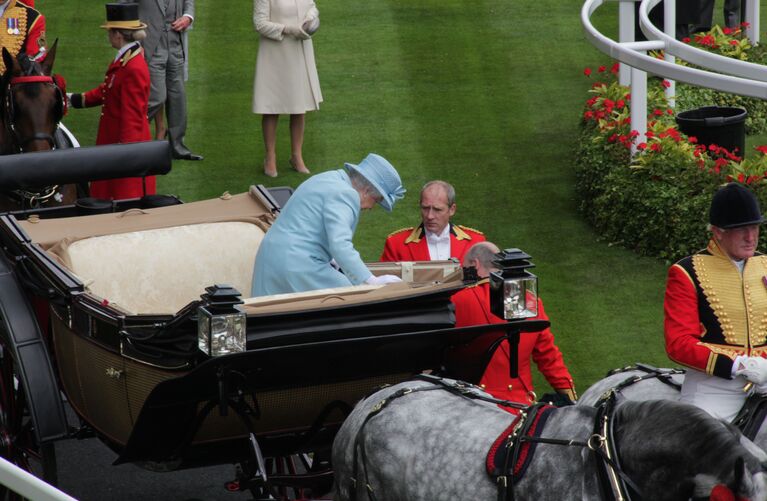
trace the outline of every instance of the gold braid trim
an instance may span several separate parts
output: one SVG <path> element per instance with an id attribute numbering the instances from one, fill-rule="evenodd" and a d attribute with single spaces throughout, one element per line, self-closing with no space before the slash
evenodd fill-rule
<path id="1" fill-rule="evenodd" d="M 0 46 L 5 47 L 10 53 L 14 57 L 18 56 L 24 44 L 27 34 L 27 12 L 26 8 L 17 6 L 15 1 L 12 0 L 0 19 Z M 14 18 L 18 20 L 19 35 L 7 33 L 7 19 L 12 19 Z M 0 74 L 4 73 L 6 68 L 4 62 L 0 58 Z"/>
<path id="2" fill-rule="evenodd" d="M 693 256 L 693 266 L 703 292 L 722 329 L 725 344 L 747 348 L 764 345 L 767 340 L 767 288 L 762 280 L 767 272 L 767 256 L 754 256 L 746 261 L 742 277 L 736 266 L 726 257 L 719 255 L 698 255 Z"/>
<path id="3" fill-rule="evenodd" d="M 417 226 L 406 239 L 404 243 L 407 244 L 412 243 L 416 243 L 420 242 L 422 234 L 422 226 Z"/>
<path id="4" fill-rule="evenodd" d="M 408 228 L 404 228 L 394 231 L 387 236 L 387 238 L 391 237 L 397 234 L 402 232 L 409 231 L 413 230 L 413 227 L 406 227 Z"/>

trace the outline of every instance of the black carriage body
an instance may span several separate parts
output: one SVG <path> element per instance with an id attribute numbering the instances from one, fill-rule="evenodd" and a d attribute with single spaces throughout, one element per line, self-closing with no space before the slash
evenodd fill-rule
<path id="1" fill-rule="evenodd" d="M 161 240 L 170 233 L 248 222 L 265 233 L 279 207 L 266 190 L 258 186 L 246 194 L 163 208 L 57 219 L 55 211 L 23 221 L 11 214 L 0 216 L 0 236 L 7 279 L 15 281 L 21 306 L 4 299 L 2 317 L 15 319 L 25 307 L 27 322 L 36 322 L 31 306 L 35 304 L 41 329 L 28 325 L 29 339 L 19 336 L 19 327 L 5 324 L 3 344 L 16 350 L 22 379 L 29 378 L 30 400 L 38 408 L 40 441 L 55 440 L 67 433 L 57 383 L 79 416 L 120 454 L 118 462 L 151 462 L 171 469 L 244 460 L 249 456 L 247 435 L 253 431 L 266 455 L 278 455 L 327 447 L 347 412 L 358 399 L 381 385 L 399 382 L 418 372 L 439 367 L 445 346 L 457 341 L 450 295 L 464 286 L 457 263 L 428 264 L 416 269 L 410 282 L 382 288 L 356 288 L 247 301 L 247 352 L 211 358 L 197 349 L 197 299 L 174 299 L 182 307 L 163 312 L 140 311 L 126 303 L 157 292 L 144 282 L 144 293 L 130 293 L 118 301 L 99 290 L 118 280 L 101 276 L 111 274 L 108 267 L 95 274 L 77 269 L 76 243 L 98 243 L 115 235 L 142 238 L 145 232 Z M 116 261 L 113 271 L 138 271 L 138 265 Z M 376 273 L 399 273 L 383 265 Z M 62 208 L 59 214 L 70 215 L 72 209 Z M 23 350 L 35 350 L 35 356 L 27 356 Z M 203 239 L 201 232 L 190 241 Z"/>

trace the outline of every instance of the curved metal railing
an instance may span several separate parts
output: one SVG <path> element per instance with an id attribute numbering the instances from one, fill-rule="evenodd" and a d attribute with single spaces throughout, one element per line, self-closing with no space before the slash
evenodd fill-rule
<path id="1" fill-rule="evenodd" d="M 587 39 L 598 49 L 621 63 L 620 83 L 631 86 L 631 114 L 632 126 L 643 138 L 646 131 L 647 110 L 646 91 L 646 74 L 650 73 L 667 79 L 673 83 L 667 91 L 673 107 L 674 80 L 730 93 L 763 99 L 767 99 L 767 66 L 738 60 L 707 52 L 676 40 L 674 0 L 619 0 L 619 41 L 615 41 L 599 32 L 592 24 L 591 17 L 597 9 L 610 0 L 586 0 L 581 11 L 581 19 Z M 746 20 L 750 23 L 745 33 L 755 43 L 758 39 L 759 0 L 748 0 L 746 4 Z M 648 16 L 649 10 L 664 1 L 664 31 L 660 30 L 651 23 Z M 634 41 L 634 3 L 640 1 L 639 24 L 648 41 Z M 679 65 L 674 62 L 676 57 L 712 71 Z M 664 50 L 665 59 L 661 60 L 646 54 L 652 50 Z"/>

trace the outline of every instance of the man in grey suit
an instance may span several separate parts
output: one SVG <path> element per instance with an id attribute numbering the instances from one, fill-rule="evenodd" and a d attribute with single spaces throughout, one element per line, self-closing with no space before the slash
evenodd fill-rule
<path id="1" fill-rule="evenodd" d="M 150 120 L 165 104 L 168 126 L 168 133 L 174 159 L 202 160 L 203 156 L 192 153 L 184 143 L 187 122 L 184 65 L 188 53 L 187 30 L 194 20 L 194 0 L 119 0 L 123 3 L 137 2 L 139 6 L 139 18 L 148 25 L 146 38 L 143 43 L 144 51 L 149 68 L 151 85 L 148 116 Z"/>

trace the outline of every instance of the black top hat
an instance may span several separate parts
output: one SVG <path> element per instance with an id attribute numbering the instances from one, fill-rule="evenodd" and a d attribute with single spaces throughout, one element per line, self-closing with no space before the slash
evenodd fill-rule
<path id="1" fill-rule="evenodd" d="M 711 225 L 724 229 L 764 223 L 764 219 L 761 213 L 757 198 L 751 190 L 738 183 L 730 183 L 716 191 L 712 200 L 709 221 Z"/>
<path id="2" fill-rule="evenodd" d="M 146 28 L 148 26 L 139 20 L 139 7 L 138 3 L 108 3 L 106 6 L 106 18 L 107 22 L 101 26 L 101 28 L 114 29 L 120 29 L 137 30 Z"/>

